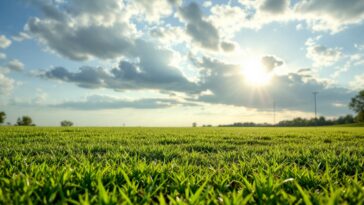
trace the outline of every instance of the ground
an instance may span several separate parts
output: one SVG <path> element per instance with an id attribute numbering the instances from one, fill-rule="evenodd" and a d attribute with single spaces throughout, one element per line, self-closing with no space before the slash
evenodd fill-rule
<path id="1" fill-rule="evenodd" d="M 364 127 L 284 128 L 76 128 L 8 127 L 0 127 L 0 204 L 21 204 L 36 203 L 49 204 L 121 204 L 275 204 L 334 204 L 339 203 L 364 204 Z"/>

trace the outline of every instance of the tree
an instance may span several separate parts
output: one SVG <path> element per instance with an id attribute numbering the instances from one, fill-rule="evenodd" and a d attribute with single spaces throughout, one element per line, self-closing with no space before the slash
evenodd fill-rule
<path id="1" fill-rule="evenodd" d="M 73 122 L 66 120 L 62 120 L 64 121 L 60 121 L 62 122 L 60 123 L 62 127 L 69 127 L 73 126 Z"/>
<path id="2" fill-rule="evenodd" d="M 22 116 L 20 119 L 20 116 L 17 120 L 17 125 L 20 126 L 34 126 L 34 124 L 32 124 L 32 120 L 31 117 L 27 116 Z"/>
<path id="3" fill-rule="evenodd" d="M 0 124 L 4 123 L 5 119 L 6 119 L 6 115 L 5 112 L 0 112 Z"/>
<path id="4" fill-rule="evenodd" d="M 358 94 L 350 100 L 352 101 L 349 103 L 349 108 L 353 110 L 353 111 L 357 113 L 357 117 L 356 115 L 355 119 L 360 122 L 363 121 L 364 121 L 364 90 L 360 91 Z"/>

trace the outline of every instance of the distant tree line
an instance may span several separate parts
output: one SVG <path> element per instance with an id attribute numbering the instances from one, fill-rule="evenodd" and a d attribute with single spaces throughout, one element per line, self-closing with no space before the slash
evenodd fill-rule
<path id="1" fill-rule="evenodd" d="M 33 122 L 32 118 L 29 116 L 23 116 L 18 118 L 15 124 L 13 125 L 18 126 L 36 126 Z M 73 122 L 72 122 L 68 120 L 64 120 L 60 122 L 60 125 L 63 127 L 69 127 L 73 126 Z M 0 125 L 4 123 L 6 118 L 6 113 L 2 111 L 1 113 L 0 111 Z M 10 121 L 9 123 L 8 121 L 7 125 L 11 125 Z"/>
<path id="2" fill-rule="evenodd" d="M 262 123 L 246 122 L 236 122 L 232 124 L 222 125 L 217 125 L 220 127 L 266 127 L 273 126 L 272 124 L 266 123 Z"/>
<path id="3" fill-rule="evenodd" d="M 286 127 L 295 126 L 299 127 L 310 126 L 326 126 L 333 125 L 346 124 L 350 124 L 356 122 L 354 117 L 351 115 L 345 115 L 347 116 L 342 116 L 336 119 L 326 119 L 326 118 L 322 116 L 316 119 L 315 118 L 307 119 L 299 117 L 291 120 L 287 120 L 281 121 L 275 125 L 266 123 L 261 123 L 247 122 L 241 123 L 243 122 L 237 122 L 232 124 L 226 125 L 218 125 L 221 127 L 262 127 L 277 126 Z"/>
<path id="4" fill-rule="evenodd" d="M 299 118 L 295 118 L 292 120 L 287 120 L 281 121 L 276 125 L 279 126 L 324 126 L 335 125 L 346 124 L 350 124 L 355 122 L 354 117 L 351 115 L 345 115 L 347 116 L 342 116 L 336 119 L 326 119 L 326 118 L 322 116 L 318 118 L 306 119 L 298 117 Z"/>
<path id="5" fill-rule="evenodd" d="M 316 118 L 307 119 L 299 117 L 295 118 L 292 120 L 288 120 L 280 121 L 278 124 L 274 125 L 266 123 L 262 123 L 246 122 L 243 123 L 239 122 L 227 125 L 218 125 L 221 127 L 254 127 L 281 126 L 285 127 L 292 126 L 327 126 L 332 125 L 349 124 L 357 122 L 364 122 L 364 89 L 351 99 L 348 107 L 356 113 L 355 117 L 351 115 L 341 116 L 335 119 L 327 119 L 323 116 Z"/>

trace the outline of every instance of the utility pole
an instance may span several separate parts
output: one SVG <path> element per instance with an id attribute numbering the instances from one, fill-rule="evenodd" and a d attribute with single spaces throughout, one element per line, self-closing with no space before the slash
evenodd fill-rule
<path id="1" fill-rule="evenodd" d="M 276 104 L 274 99 L 273 101 L 273 126 L 275 126 L 276 122 Z"/>
<path id="2" fill-rule="evenodd" d="M 316 91 L 313 92 L 314 97 L 314 101 L 315 115 L 315 119 L 317 119 L 317 96 L 318 92 Z"/>

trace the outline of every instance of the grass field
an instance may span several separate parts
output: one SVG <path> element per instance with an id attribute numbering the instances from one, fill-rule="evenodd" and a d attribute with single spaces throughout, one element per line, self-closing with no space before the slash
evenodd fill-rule
<path id="1" fill-rule="evenodd" d="M 26 127 L 0 127 L 0 204 L 121 204 L 300 204 L 364 204 L 364 128 L 350 127 L 304 128 L 48 128 Z"/>

